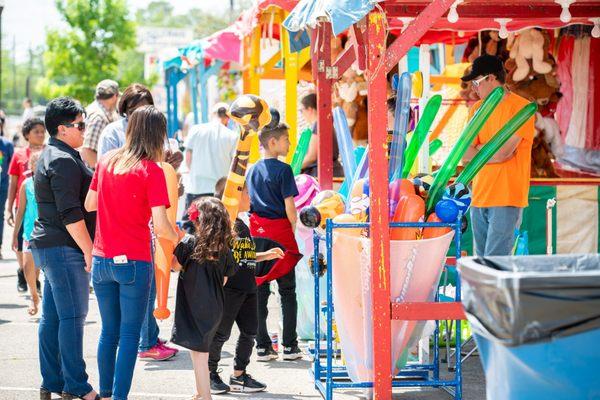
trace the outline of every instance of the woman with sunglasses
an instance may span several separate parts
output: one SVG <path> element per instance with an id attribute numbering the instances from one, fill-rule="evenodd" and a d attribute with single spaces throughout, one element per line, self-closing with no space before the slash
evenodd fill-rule
<path id="1" fill-rule="evenodd" d="M 62 399 L 80 398 L 87 400 L 100 399 L 89 383 L 83 356 L 83 327 L 88 311 L 90 274 L 92 254 L 92 240 L 95 229 L 95 213 L 89 213 L 84 208 L 84 203 L 92 178 L 92 171 L 87 168 L 76 149 L 82 145 L 85 128 L 82 106 L 76 101 L 66 96 L 52 100 L 46 107 L 45 123 L 50 136 L 50 141 L 40 156 L 34 176 L 34 185 L 38 207 L 38 215 L 30 241 L 35 262 L 44 272 L 45 280 L 42 304 L 42 316 L 39 328 L 39 354 L 42 379 L 40 394 L 42 400 L 51 399 L 51 393 L 62 393 Z"/>

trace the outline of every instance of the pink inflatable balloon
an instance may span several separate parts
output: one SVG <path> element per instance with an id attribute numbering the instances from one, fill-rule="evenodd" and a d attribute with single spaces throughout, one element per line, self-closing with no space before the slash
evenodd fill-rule
<path id="1" fill-rule="evenodd" d="M 389 184 L 389 207 L 390 205 L 389 214 L 390 218 L 393 218 L 395 212 L 399 201 L 401 196 L 415 195 L 415 191 L 413 183 L 407 179 L 397 179 Z"/>
<path id="2" fill-rule="evenodd" d="M 300 210 L 306 206 L 310 205 L 310 204 L 313 199 L 321 190 L 317 180 L 313 177 L 309 175 L 303 174 L 295 176 L 295 180 L 299 193 L 294 199 L 295 204 L 297 209 Z"/>

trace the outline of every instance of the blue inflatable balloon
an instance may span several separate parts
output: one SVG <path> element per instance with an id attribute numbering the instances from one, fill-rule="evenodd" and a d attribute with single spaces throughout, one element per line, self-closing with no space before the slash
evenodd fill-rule
<path id="1" fill-rule="evenodd" d="M 462 215 L 466 215 L 471 203 L 471 193 L 468 187 L 461 183 L 455 183 L 447 187 L 442 197 L 442 200 L 450 200 L 456 203 L 457 206 Z"/>
<path id="2" fill-rule="evenodd" d="M 354 148 L 350 131 L 344 111 L 341 107 L 335 107 L 333 111 L 333 117 L 335 129 L 339 150 L 341 156 L 345 179 L 352 179 L 355 173 L 357 167 L 354 155 Z"/>
<path id="3" fill-rule="evenodd" d="M 411 75 L 407 72 L 401 75 L 397 90 L 394 126 L 389 165 L 389 179 L 393 181 L 393 175 L 396 170 L 402 170 L 403 159 L 406 146 L 406 137 L 410 116 L 410 102 L 412 87 Z"/>
<path id="4" fill-rule="evenodd" d="M 442 222 L 449 223 L 456 222 L 459 213 L 459 209 L 457 205 L 454 201 L 450 200 L 441 200 L 436 204 L 435 209 L 435 214 L 439 217 Z"/>

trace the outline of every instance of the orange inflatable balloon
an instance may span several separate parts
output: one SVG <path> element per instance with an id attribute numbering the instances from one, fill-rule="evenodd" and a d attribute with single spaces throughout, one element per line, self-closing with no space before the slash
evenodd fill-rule
<path id="1" fill-rule="evenodd" d="M 442 236 L 451 231 L 451 228 L 447 227 L 428 227 L 423 229 L 423 239 L 429 239 L 438 237 Z M 433 213 L 427 218 L 427 222 L 442 222 L 440 218 L 434 213 Z"/>
<path id="2" fill-rule="evenodd" d="M 355 223 L 362 222 L 357 220 L 354 215 L 348 214 L 340 214 L 333 218 L 333 222 L 337 224 L 342 224 L 346 223 L 351 224 Z M 336 231 L 345 234 L 358 237 L 361 236 L 362 228 L 344 228 Z"/>
<path id="3" fill-rule="evenodd" d="M 406 196 L 401 196 L 391 222 L 418 222 L 423 220 L 425 211 L 425 204 L 423 199 L 415 194 L 410 194 Z M 416 240 L 420 232 L 420 228 L 414 227 L 409 228 L 391 228 L 390 240 Z"/>
<path id="4" fill-rule="evenodd" d="M 157 300 L 157 307 L 154 311 L 154 315 L 158 320 L 163 320 L 169 317 L 170 313 L 167 307 L 169 285 L 172 259 L 176 243 L 170 241 L 159 236 L 157 240 L 154 259 L 155 265 L 155 273 Z M 170 164 L 163 162 L 161 166 L 165 175 L 170 206 L 167 210 L 167 216 L 170 223 L 176 228 L 179 181 L 175 170 Z"/>

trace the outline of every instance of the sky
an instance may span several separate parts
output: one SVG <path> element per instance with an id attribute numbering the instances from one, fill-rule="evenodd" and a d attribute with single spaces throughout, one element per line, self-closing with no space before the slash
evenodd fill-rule
<path id="1" fill-rule="evenodd" d="M 45 32 L 47 28 L 60 26 L 60 17 L 55 6 L 55 0 L 0 0 L 0 3 L 4 3 L 4 10 L 2 14 L 2 48 L 12 48 L 14 40 L 17 59 L 22 60 L 26 59 L 28 48 L 45 44 Z M 196 0 L 169 0 L 175 8 L 175 13 L 182 13 L 194 7 L 215 11 L 227 10 L 230 1 Z M 132 12 L 147 5 L 150 0 L 127 0 Z"/>

